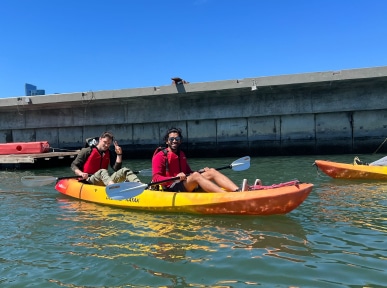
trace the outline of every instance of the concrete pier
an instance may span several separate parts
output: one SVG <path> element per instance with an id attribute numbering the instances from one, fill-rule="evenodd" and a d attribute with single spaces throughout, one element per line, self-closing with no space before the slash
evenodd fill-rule
<path id="1" fill-rule="evenodd" d="M 156 147 L 163 144 L 162 137 L 167 129 L 173 126 L 182 128 L 184 132 L 184 148 L 189 156 L 239 156 L 321 154 L 348 153 L 373 153 L 387 136 L 387 67 L 376 67 L 360 69 L 238 79 L 212 82 L 183 84 L 155 87 L 102 91 L 84 91 L 68 94 L 59 94 L 40 96 L 24 96 L 12 98 L 0 99 L 0 143 L 38 141 L 47 140 L 53 148 L 75 150 L 83 147 L 86 138 L 98 136 L 104 131 L 110 130 L 123 148 L 125 158 L 151 158 Z M 387 145 L 381 148 L 378 152 L 387 152 Z"/>

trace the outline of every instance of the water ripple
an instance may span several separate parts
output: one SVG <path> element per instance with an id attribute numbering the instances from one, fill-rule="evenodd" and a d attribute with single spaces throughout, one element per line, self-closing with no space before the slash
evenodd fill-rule
<path id="1" fill-rule="evenodd" d="M 315 188 L 303 204 L 289 215 L 258 217 L 205 216 L 159 213 L 134 212 L 70 199 L 60 195 L 50 186 L 31 189 L 20 185 L 21 175 L 38 173 L 32 171 L 20 172 L 10 171 L 0 172 L 1 229 L 0 236 L 0 285 L 10 287 L 222 287 L 276 286 L 281 287 L 383 287 L 387 268 L 385 239 L 387 232 L 386 206 L 387 202 L 386 184 L 382 183 L 339 181 L 319 176 L 310 167 L 311 157 L 291 158 L 261 158 L 253 164 L 249 173 L 242 176 L 252 178 L 262 174 L 264 182 L 274 181 L 274 168 L 280 182 L 288 180 L 301 170 L 305 179 L 315 183 Z M 214 161 L 214 166 L 223 166 L 229 159 Z M 242 180 L 240 174 L 229 172 L 238 181 Z M 196 160 L 193 164 L 200 166 L 205 164 L 204 160 Z M 56 175 L 64 174 L 69 170 L 58 170 Z M 136 163 L 139 169 L 144 168 L 142 163 Z M 47 170 L 38 172 L 49 175 Z"/>

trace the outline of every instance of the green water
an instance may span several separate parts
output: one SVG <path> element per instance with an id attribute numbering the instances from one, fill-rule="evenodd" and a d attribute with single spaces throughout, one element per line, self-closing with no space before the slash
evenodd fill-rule
<path id="1" fill-rule="evenodd" d="M 251 169 L 241 172 L 221 170 L 239 184 L 245 177 L 252 183 L 258 176 L 266 185 L 297 179 L 315 184 L 313 191 L 301 206 L 287 215 L 277 216 L 205 216 L 177 214 L 138 212 L 102 206 L 70 199 L 56 192 L 53 184 L 37 188 L 24 187 L 19 180 L 26 175 L 50 175 L 59 177 L 73 175 L 68 167 L 50 170 L 18 171 L 0 171 L 0 287 L 255 287 L 259 285 L 263 287 L 382 287 L 386 285 L 387 256 L 387 246 L 385 242 L 387 234 L 387 182 L 334 180 L 318 172 L 313 163 L 315 159 L 326 159 L 341 162 L 351 162 L 354 155 L 326 155 L 324 156 L 264 157 L 251 158 Z M 215 159 L 189 159 L 193 170 L 206 166 L 222 167 L 232 162 L 235 158 L 219 158 Z M 124 162 L 135 171 L 151 167 L 150 159 Z M 360 155 L 361 160 L 371 161 L 385 155 Z M 149 182 L 150 178 L 142 177 L 143 182 Z"/>

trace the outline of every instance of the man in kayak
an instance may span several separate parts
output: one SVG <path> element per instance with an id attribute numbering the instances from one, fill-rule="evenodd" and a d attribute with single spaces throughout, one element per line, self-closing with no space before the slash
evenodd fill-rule
<path id="1" fill-rule="evenodd" d="M 354 164 L 356 165 L 360 165 L 377 166 L 387 166 L 387 156 L 384 157 L 377 160 L 373 162 L 369 163 L 362 161 L 356 156 L 354 159 Z"/>
<path id="2" fill-rule="evenodd" d="M 118 145 L 117 141 L 114 141 L 113 134 L 109 132 L 104 132 L 99 138 L 99 142 L 82 149 L 73 162 L 72 161 L 71 168 L 74 172 L 74 173 L 91 184 L 102 186 L 105 186 L 119 182 L 127 181 L 132 182 L 140 182 L 137 176 L 129 168 L 122 168 L 122 148 Z M 108 171 L 109 165 L 115 172 L 110 176 Z M 114 144 L 115 152 L 108 150 L 112 143 Z"/>
<path id="3" fill-rule="evenodd" d="M 152 159 L 152 181 L 155 182 L 167 180 L 174 177 L 181 177 L 177 182 L 165 182 L 164 189 L 168 191 L 181 192 L 193 192 L 198 186 L 205 191 L 210 192 L 223 192 L 227 191 L 231 192 L 246 191 L 248 190 L 248 185 L 245 179 L 241 188 L 240 188 L 227 177 L 215 169 L 206 167 L 195 173 L 190 167 L 183 151 L 181 151 L 180 147 L 183 138 L 181 129 L 177 128 L 170 128 L 164 136 L 164 140 L 167 146 L 166 148 L 159 151 L 156 151 Z"/>

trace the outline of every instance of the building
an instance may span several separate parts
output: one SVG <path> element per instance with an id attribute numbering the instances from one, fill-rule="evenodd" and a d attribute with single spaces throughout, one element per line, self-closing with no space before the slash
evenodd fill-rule
<path id="1" fill-rule="evenodd" d="M 28 96 L 45 95 L 45 90 L 41 89 L 36 89 L 38 88 L 34 85 L 26 83 L 25 86 L 25 95 Z"/>

